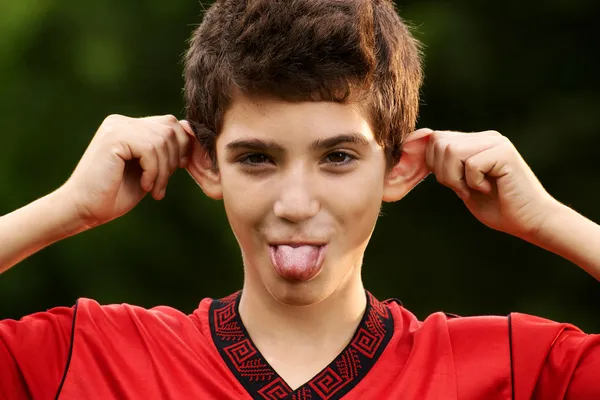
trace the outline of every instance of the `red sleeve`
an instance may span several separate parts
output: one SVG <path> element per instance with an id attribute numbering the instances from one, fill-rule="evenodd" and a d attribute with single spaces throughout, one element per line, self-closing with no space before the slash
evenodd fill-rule
<path id="1" fill-rule="evenodd" d="M 572 330 L 565 330 L 559 336 L 555 342 L 543 366 L 536 390 L 536 398 L 547 399 L 550 393 L 562 393 L 565 399 L 574 399 L 583 400 L 600 399 L 600 335 L 587 335 L 581 332 Z"/>
<path id="2" fill-rule="evenodd" d="M 511 317 L 511 346 L 516 400 L 530 398 L 549 400 L 556 399 L 572 399 L 585 400 L 600 399 L 600 335 L 588 335 L 572 325 L 558 323 L 532 316 L 513 313 Z"/>
<path id="3" fill-rule="evenodd" d="M 74 308 L 59 307 L 45 312 L 33 314 L 18 321 L 12 320 L 6 320 L 0 321 L 0 400 L 9 399 L 13 400 L 22 399 L 54 399 L 61 381 L 68 360 L 74 314 Z"/>

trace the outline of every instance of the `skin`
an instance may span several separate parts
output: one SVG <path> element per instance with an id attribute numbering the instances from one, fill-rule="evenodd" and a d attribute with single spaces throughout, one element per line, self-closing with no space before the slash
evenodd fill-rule
<path id="1" fill-rule="evenodd" d="M 216 145 L 219 173 L 204 181 L 193 168 L 192 174 L 212 198 L 222 198 L 230 224 L 242 251 L 245 275 L 240 311 L 243 320 L 256 345 L 274 368 L 285 375 L 292 386 L 299 386 L 340 352 L 349 340 L 364 311 L 366 301 L 360 273 L 363 255 L 378 216 L 385 189 L 385 160 L 383 150 L 375 141 L 370 127 L 356 107 L 327 103 L 307 103 L 295 104 L 276 101 L 262 101 L 258 105 L 245 97 L 234 103 L 225 117 L 225 123 Z M 321 272 L 309 281 L 289 281 L 278 275 L 270 261 L 268 245 L 273 244 L 326 244 L 327 248 Z M 298 362 L 292 366 L 281 354 L 293 355 Z M 264 330 L 264 326 L 277 326 L 278 330 Z"/>
<path id="2" fill-rule="evenodd" d="M 331 361 L 347 345 L 365 309 L 366 300 L 360 274 L 363 253 L 374 228 L 382 201 L 399 201 L 431 172 L 440 183 L 454 190 L 475 217 L 487 226 L 516 236 L 561 255 L 599 279 L 600 275 L 600 227 L 555 200 L 548 194 L 509 140 L 497 132 L 463 133 L 421 129 L 406 137 L 400 162 L 386 170 L 383 152 L 358 106 L 327 103 L 290 103 L 274 100 L 254 100 L 237 95 L 224 118 L 224 126 L 216 144 L 218 169 L 214 169 L 210 157 L 195 139 L 188 123 L 169 116 L 136 119 L 115 115 L 105 119 L 69 180 L 58 190 L 0 219 L 0 272 L 50 244 L 128 213 L 149 192 L 157 201 L 164 197 L 169 177 L 179 168 L 185 168 L 209 197 L 222 201 L 242 252 L 245 275 L 240 311 L 244 324 L 261 353 L 293 389 L 301 385 Z M 286 280 L 277 274 L 269 258 L 269 244 L 307 243 L 327 245 L 322 271 L 312 279 L 304 282 Z"/>
<path id="3" fill-rule="evenodd" d="M 244 288 L 248 296 L 272 297 L 283 305 L 306 306 L 321 302 L 337 291 L 351 285 L 360 292 L 360 271 L 363 254 L 376 222 L 384 189 L 384 156 L 382 148 L 376 143 L 369 126 L 355 107 L 346 107 L 333 103 L 307 103 L 295 104 L 273 101 L 261 105 L 262 112 L 251 102 L 245 99 L 234 103 L 226 118 L 223 130 L 217 142 L 217 153 L 224 204 L 230 224 L 242 250 L 246 278 Z M 273 243 L 293 244 L 298 243 L 327 244 L 323 269 L 316 277 L 306 282 L 285 280 L 276 274 L 269 258 L 269 246 Z M 248 146 L 232 149 L 232 143 L 255 140 L 270 142 L 265 149 Z M 340 143 L 313 148 L 314 143 L 339 137 Z M 345 140 L 339 135 L 356 135 L 355 143 Z"/>

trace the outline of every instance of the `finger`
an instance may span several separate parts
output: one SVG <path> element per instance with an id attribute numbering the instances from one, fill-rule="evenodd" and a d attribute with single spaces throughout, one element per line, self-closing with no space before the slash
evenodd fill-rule
<path id="1" fill-rule="evenodd" d="M 152 143 L 142 136 L 135 135 L 130 138 L 127 145 L 133 158 L 139 159 L 139 164 L 143 171 L 140 181 L 140 185 L 144 191 L 149 192 L 154 188 L 154 184 L 159 171 L 158 159 L 155 147 Z"/>
<path id="2" fill-rule="evenodd" d="M 436 150 L 436 146 L 440 147 L 439 146 L 439 142 L 444 138 L 444 132 L 440 131 L 434 131 L 429 135 L 429 139 L 425 153 L 426 157 L 426 163 L 427 167 L 431 172 L 435 172 Z"/>
<path id="3" fill-rule="evenodd" d="M 433 172 L 441 172 L 441 168 L 436 171 L 437 159 L 442 157 L 448 144 L 457 140 L 455 138 L 462 140 L 468 140 L 474 138 L 491 138 L 495 137 L 500 138 L 505 138 L 496 131 L 486 131 L 471 133 L 452 131 L 434 131 L 430 134 L 430 138 L 426 152 L 426 163 L 429 169 Z M 425 131 L 425 129 L 414 132 Z"/>
<path id="4" fill-rule="evenodd" d="M 184 139 L 182 139 L 182 145 L 184 149 L 183 155 L 180 166 L 182 168 L 186 168 L 191 157 L 192 147 L 193 143 L 196 139 L 195 133 L 190 124 L 187 120 L 182 120 L 178 122 L 183 129 L 185 134 L 186 134 Z"/>
<path id="5" fill-rule="evenodd" d="M 419 129 L 414 131 L 410 133 L 407 137 L 409 137 L 413 140 L 417 140 L 426 137 L 430 136 L 434 131 L 432 129 L 426 128 L 421 128 Z"/>
<path id="6" fill-rule="evenodd" d="M 470 134 L 470 136 L 474 136 L 489 137 L 505 137 L 497 131 L 491 130 L 486 130 L 488 131 L 477 132 Z"/>
<path id="7" fill-rule="evenodd" d="M 438 181 L 443 184 L 447 180 L 446 175 L 445 162 L 446 154 L 446 150 L 451 143 L 452 143 L 453 137 L 449 137 L 448 135 L 443 138 L 438 140 L 438 141 L 434 146 L 434 172 Z"/>
<path id="8" fill-rule="evenodd" d="M 460 198 L 465 199 L 469 197 L 470 191 L 463 177 L 464 171 L 464 166 L 460 159 L 456 160 L 456 156 L 453 150 L 458 142 L 459 143 L 467 136 L 461 137 L 458 134 L 442 140 L 436 151 L 435 172 L 438 182 L 452 189 Z"/>
<path id="9" fill-rule="evenodd" d="M 142 176 L 144 187 L 148 187 L 146 181 L 152 177 L 153 179 L 150 185 L 153 197 L 157 200 L 163 199 L 168 179 L 171 174 L 168 138 L 162 135 L 157 132 L 157 124 L 148 124 L 148 119 L 141 119 L 142 124 L 136 124 L 137 129 L 136 136 L 138 140 L 147 142 L 155 156 L 155 165 L 152 166 L 152 170 Z M 146 152 L 151 152 L 147 148 Z M 140 164 L 145 169 L 140 160 Z"/>
<path id="10" fill-rule="evenodd" d="M 178 167 L 184 168 L 189 158 L 190 144 L 192 140 L 195 136 L 191 127 L 187 121 L 179 121 L 174 115 L 166 115 L 164 116 L 148 117 L 147 119 L 151 121 L 156 122 L 167 128 L 168 129 L 162 133 L 168 135 L 177 150 L 177 156 L 175 168 Z"/>
<path id="11" fill-rule="evenodd" d="M 166 144 L 168 155 L 169 175 L 176 171 L 179 166 L 180 162 L 180 150 L 176 135 L 174 129 L 169 126 L 165 125 L 159 125 L 155 131 L 155 133 L 164 139 Z"/>
<path id="12" fill-rule="evenodd" d="M 150 192 L 153 188 L 159 169 L 157 155 L 153 143 L 148 139 L 148 135 L 140 131 L 139 124 L 136 119 L 118 115 L 111 115 L 105 119 L 104 124 L 110 125 L 103 132 L 106 134 L 114 134 L 120 136 L 117 141 L 122 146 L 116 149 L 119 156 L 126 162 L 135 160 L 139 165 L 141 169 L 139 180 L 140 187 L 146 192 Z M 130 174 L 126 173 L 124 178 L 129 179 L 133 178 Z"/>
<path id="13" fill-rule="evenodd" d="M 506 146 L 496 146 L 479 153 L 469 158 L 465 161 L 465 176 L 467 184 L 472 188 L 488 195 L 492 190 L 492 184 L 489 177 L 499 178 L 504 175 L 503 169 L 507 165 Z"/>
<path id="14" fill-rule="evenodd" d="M 179 123 L 188 135 L 192 137 L 195 137 L 195 133 L 189 121 L 185 120 L 180 120 Z"/>
<path id="15" fill-rule="evenodd" d="M 470 192 L 468 184 L 465 179 L 465 162 L 468 158 L 499 145 L 505 141 L 500 137 L 486 135 L 482 132 L 483 135 L 468 135 L 458 138 L 450 143 L 445 147 L 444 164 L 442 170 L 444 171 L 442 183 L 456 191 L 460 197 L 468 197 Z"/>
<path id="16" fill-rule="evenodd" d="M 449 142 L 450 139 L 459 135 L 465 135 L 457 132 L 445 131 L 434 131 L 430 136 L 426 151 L 426 163 L 429 170 L 437 175 L 441 171 L 440 167 L 440 160 L 443 159 L 445 148 Z"/>
<path id="17" fill-rule="evenodd" d="M 179 143 L 176 136 L 177 135 L 174 128 L 168 124 L 170 116 L 156 116 L 152 117 L 143 118 L 142 121 L 152 133 L 161 137 L 165 141 L 168 154 L 169 173 L 171 174 L 178 168 L 180 161 L 180 154 Z"/>
<path id="18" fill-rule="evenodd" d="M 158 166 L 158 172 L 154 183 L 154 187 L 152 193 L 153 197 L 157 200 L 164 198 L 167 184 L 171 173 L 170 162 L 170 158 L 168 146 L 168 140 L 159 135 L 154 135 L 150 140 L 151 140 L 156 150 Z"/>
<path id="19" fill-rule="evenodd" d="M 470 191 L 464 177 L 464 165 L 460 158 L 457 155 L 455 151 L 453 151 L 456 146 L 456 142 L 448 144 L 445 148 L 443 157 L 439 157 L 442 159 L 442 165 L 438 167 L 441 170 L 439 182 L 452 189 L 460 198 L 465 199 L 470 197 Z"/>

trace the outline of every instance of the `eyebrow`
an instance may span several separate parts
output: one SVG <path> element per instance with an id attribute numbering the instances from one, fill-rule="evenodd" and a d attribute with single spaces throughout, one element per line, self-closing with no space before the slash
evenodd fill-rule
<path id="1" fill-rule="evenodd" d="M 368 146 L 369 142 L 363 135 L 356 133 L 351 133 L 347 134 L 342 134 L 324 139 L 319 139 L 311 143 L 310 146 L 311 151 L 318 150 L 327 150 L 342 144 L 353 144 L 361 146 Z M 239 139 L 231 142 L 226 145 L 226 149 L 230 151 L 240 150 L 241 149 L 262 152 L 271 151 L 281 153 L 285 153 L 286 151 L 284 147 L 274 141 L 268 141 L 260 139 Z"/>
<path id="2" fill-rule="evenodd" d="M 356 133 L 350 133 L 348 134 L 342 134 L 338 135 L 325 139 L 319 139 L 313 142 L 310 146 L 311 150 L 324 150 L 332 148 L 342 144 L 353 144 L 361 146 L 368 146 L 369 142 L 363 135 Z"/>
<path id="3" fill-rule="evenodd" d="M 265 152 L 269 150 L 281 153 L 285 153 L 285 149 L 277 143 L 273 141 L 267 141 L 260 139 L 239 139 L 231 142 L 226 145 L 226 149 L 230 151 L 240 150 L 241 149 L 254 151 L 261 152 Z"/>

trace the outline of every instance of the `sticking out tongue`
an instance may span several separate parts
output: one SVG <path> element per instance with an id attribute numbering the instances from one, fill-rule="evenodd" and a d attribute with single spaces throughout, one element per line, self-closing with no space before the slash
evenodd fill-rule
<path id="1" fill-rule="evenodd" d="M 305 281 L 311 279 L 320 271 L 323 259 L 324 251 L 324 246 L 318 246 L 306 245 L 294 247 L 286 245 L 270 246 L 271 257 L 271 261 L 277 272 L 281 277 L 290 280 L 296 280 Z"/>

